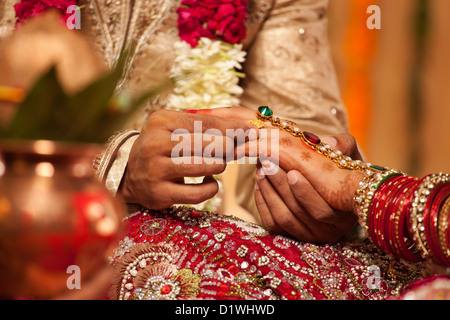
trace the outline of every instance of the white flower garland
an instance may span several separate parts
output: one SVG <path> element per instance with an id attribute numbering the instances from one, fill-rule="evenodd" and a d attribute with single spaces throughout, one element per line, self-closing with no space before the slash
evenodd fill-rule
<path id="1" fill-rule="evenodd" d="M 176 82 L 174 92 L 169 98 L 167 109 L 175 110 L 208 109 L 222 107 L 229 107 L 239 105 L 240 101 L 238 97 L 243 91 L 239 84 L 239 79 L 245 75 L 241 72 L 237 71 L 242 69 L 242 64 L 245 60 L 246 52 L 242 50 L 242 44 L 232 44 L 219 40 L 212 40 L 203 36 L 195 48 L 193 48 L 187 43 L 183 41 L 178 41 L 174 44 L 177 56 L 172 71 L 171 77 L 175 78 Z"/>
<path id="2" fill-rule="evenodd" d="M 246 52 L 242 50 L 242 44 L 232 44 L 219 40 L 212 40 L 205 37 L 201 37 L 197 46 L 193 48 L 185 41 L 175 41 L 176 58 L 171 71 L 171 77 L 176 79 L 175 89 L 168 99 L 167 109 L 181 111 L 236 106 L 240 104 L 239 96 L 243 91 L 239 84 L 239 79 L 244 77 L 244 73 L 237 71 L 242 69 L 242 64 L 245 60 Z M 221 197 L 217 195 L 212 198 L 196 205 L 188 205 L 200 210 L 217 211 L 221 204 Z M 192 178 L 185 177 L 185 183 L 200 183 L 204 177 Z M 219 193 L 223 191 L 219 176 L 214 176 L 219 184 Z"/>

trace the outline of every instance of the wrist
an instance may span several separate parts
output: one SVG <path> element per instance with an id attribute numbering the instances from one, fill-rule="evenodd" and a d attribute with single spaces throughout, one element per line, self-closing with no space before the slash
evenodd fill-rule
<path id="1" fill-rule="evenodd" d="M 403 175 L 396 170 L 390 169 L 383 171 L 373 170 L 367 169 L 364 173 L 363 177 L 359 183 L 358 188 L 354 194 L 353 203 L 353 211 L 358 217 L 359 224 L 363 227 L 367 236 L 368 230 L 367 219 L 369 208 L 373 199 L 374 194 L 379 187 L 384 182 L 389 179 L 396 176 Z"/>
<path id="2" fill-rule="evenodd" d="M 95 159 L 94 164 L 95 178 L 105 185 L 108 190 L 114 195 L 115 195 L 121 183 L 126 167 L 131 148 L 135 140 L 138 136 L 140 132 L 132 130 L 134 131 L 127 131 L 116 134 L 109 139 L 104 152 Z"/>
<path id="3" fill-rule="evenodd" d="M 133 184 L 130 181 L 129 172 L 126 168 L 124 172 L 124 173 L 119 186 L 118 186 L 116 194 L 122 198 L 125 202 L 130 204 L 135 203 L 137 203 L 136 198 L 134 195 L 132 187 Z"/>

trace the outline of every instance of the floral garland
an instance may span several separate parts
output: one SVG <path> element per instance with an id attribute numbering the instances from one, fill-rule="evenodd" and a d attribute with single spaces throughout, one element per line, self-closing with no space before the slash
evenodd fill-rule
<path id="1" fill-rule="evenodd" d="M 242 45 L 240 41 L 246 38 L 247 0 L 183 0 L 177 11 L 178 15 L 178 27 L 180 40 L 175 43 L 176 57 L 171 76 L 177 80 L 173 93 L 169 99 L 167 108 L 177 110 L 213 108 L 239 105 L 239 100 L 238 96 L 242 93 L 242 89 L 239 85 L 239 79 L 245 75 L 237 70 L 243 69 L 241 64 L 245 61 L 246 52 L 242 50 Z"/>
<path id="2" fill-rule="evenodd" d="M 178 110 L 222 107 L 238 105 L 239 101 L 238 96 L 242 93 L 242 89 L 239 85 L 239 79 L 245 75 L 237 70 L 243 69 L 241 64 L 245 61 L 246 52 L 242 50 L 241 42 L 246 36 L 247 0 L 183 0 L 177 11 L 178 17 L 178 27 L 180 40 L 175 43 L 176 57 L 171 73 L 171 77 L 177 79 L 173 94 L 169 98 L 166 108 Z M 78 4 L 81 0 L 23 0 L 14 5 L 17 19 L 16 23 L 17 27 L 30 18 L 39 14 L 50 8 L 56 8 L 62 13 L 62 21 L 66 21 L 69 16 L 66 12 L 68 6 Z"/>
<path id="3" fill-rule="evenodd" d="M 171 77 L 176 79 L 174 91 L 170 96 L 166 108 L 174 110 L 189 110 L 236 106 L 240 103 L 239 96 L 243 91 L 239 84 L 239 79 L 245 76 L 241 71 L 246 54 L 240 42 L 246 37 L 247 0 L 183 0 L 177 11 L 178 15 L 178 27 L 180 40 L 174 43 L 176 55 L 175 61 L 171 72 Z M 197 205 L 188 205 L 198 210 L 217 211 L 221 204 L 220 195 L 216 196 Z M 196 178 L 185 178 L 185 183 L 202 183 L 203 177 Z M 215 177 L 219 185 L 219 192 L 223 190 L 219 175 Z"/>

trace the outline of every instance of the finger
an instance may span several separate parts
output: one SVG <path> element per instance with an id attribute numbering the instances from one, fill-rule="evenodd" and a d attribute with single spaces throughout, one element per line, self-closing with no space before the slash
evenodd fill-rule
<path id="1" fill-rule="evenodd" d="M 258 135 L 250 136 L 251 139 L 244 144 L 236 146 L 235 151 L 237 157 L 244 155 L 248 157 L 252 157 L 269 158 L 273 161 L 277 163 L 280 156 L 280 131 L 277 129 L 271 129 L 267 128 L 258 130 Z"/>
<path id="2" fill-rule="evenodd" d="M 333 210 L 313 187 L 305 177 L 299 172 L 295 170 L 287 172 L 287 179 L 288 185 L 290 192 L 297 201 L 302 204 L 306 210 L 315 220 L 324 223 L 335 222 L 332 220 L 333 216 Z"/>
<path id="3" fill-rule="evenodd" d="M 205 133 L 173 132 L 171 135 L 171 141 L 163 154 L 172 158 L 186 157 L 193 156 L 211 158 L 215 158 L 219 160 L 234 159 L 235 151 L 235 141 L 229 137 L 222 135 L 219 131 L 218 135 L 214 135 Z"/>
<path id="4" fill-rule="evenodd" d="M 203 114 L 195 114 L 166 110 L 161 110 L 150 115 L 151 122 L 155 122 L 172 132 L 177 130 L 178 132 L 205 133 L 226 135 L 239 141 L 245 142 L 246 135 L 248 135 L 248 130 L 255 130 L 254 126 L 245 121 L 234 118 L 221 118 L 214 116 Z"/>
<path id="5" fill-rule="evenodd" d="M 308 241 L 319 242 L 334 242 L 341 234 L 335 225 L 331 224 L 329 220 L 324 221 L 323 216 L 329 217 L 330 216 L 334 218 L 332 222 L 339 224 L 338 217 L 335 212 L 323 199 L 308 181 L 305 178 L 305 183 L 296 182 L 295 186 L 297 192 L 303 196 L 298 198 L 298 194 L 294 194 L 288 182 L 287 174 L 283 170 L 279 170 L 279 173 L 272 175 L 267 175 L 267 180 L 269 180 L 274 189 L 278 194 L 287 208 L 297 220 L 302 222 L 308 229 L 314 238 L 309 238 Z M 268 164 L 263 161 L 262 165 L 263 169 Z"/>
<path id="6" fill-rule="evenodd" d="M 280 196 L 276 191 L 269 181 L 269 180 L 261 177 L 257 180 L 258 186 L 267 205 L 274 221 L 279 227 L 297 239 L 304 241 L 311 241 L 314 239 L 311 231 L 309 227 L 291 213 Z"/>
<path id="7" fill-rule="evenodd" d="M 191 157 L 189 155 L 188 157 L 168 158 L 163 158 L 160 162 L 161 167 L 168 168 L 161 173 L 161 177 L 166 180 L 172 180 L 181 177 L 189 177 L 210 176 L 220 174 L 224 172 L 226 168 L 226 164 L 223 159 L 219 158 Z"/>
<path id="8" fill-rule="evenodd" d="M 287 233 L 281 228 L 278 225 L 274 220 L 270 211 L 263 197 L 258 184 L 259 183 L 255 182 L 255 202 L 262 221 L 263 225 L 270 229 L 271 231 L 281 235 L 287 235 Z"/>
<path id="9" fill-rule="evenodd" d="M 226 119 L 238 119 L 248 121 L 246 120 L 256 119 L 257 115 L 256 111 L 255 111 L 242 107 L 235 106 L 237 107 L 227 107 L 210 109 L 206 109 L 198 110 L 198 114 L 209 115 Z"/>
<path id="10" fill-rule="evenodd" d="M 261 166 L 266 178 L 270 183 L 277 194 L 281 197 L 287 208 L 297 216 L 297 218 L 302 219 L 300 212 L 304 210 L 303 209 L 295 197 L 288 183 L 287 177 L 287 173 L 283 170 L 279 168 L 276 170 L 272 169 L 278 166 L 269 160 L 266 159 L 261 161 Z"/>
<path id="11" fill-rule="evenodd" d="M 323 141 L 328 144 L 332 147 L 340 151 L 345 155 L 349 156 L 355 160 L 362 160 L 362 156 L 357 143 L 355 139 L 351 134 L 347 133 L 342 133 L 337 135 L 323 138 Z"/>
<path id="12" fill-rule="evenodd" d="M 279 152 L 279 165 L 286 170 L 299 170 L 314 188 L 332 208 L 344 211 L 353 211 L 353 198 L 364 173 L 360 171 L 343 169 L 328 159 L 311 148 L 307 147 L 303 144 L 297 144 L 289 148 L 289 152 Z M 287 150 L 283 148 L 282 151 Z"/>
<path id="13" fill-rule="evenodd" d="M 175 204 L 197 204 L 207 200 L 211 198 L 216 195 L 219 189 L 217 181 L 212 176 L 206 176 L 201 184 L 183 184 L 168 182 L 161 183 L 158 194 L 166 199 L 166 203 L 169 206 Z"/>
<path id="14" fill-rule="evenodd" d="M 172 133 L 171 141 L 171 145 L 166 145 L 164 150 L 160 149 L 161 154 L 171 158 L 174 163 L 185 163 L 190 160 L 185 158 L 194 157 L 199 159 L 203 158 L 205 164 L 215 163 L 217 164 L 221 163 L 225 164 L 246 157 L 248 152 L 249 147 L 245 146 L 248 142 L 240 146 L 235 146 L 235 142 L 230 137 L 224 136 L 214 136 L 203 134 L 203 137 L 193 134 L 182 134 L 175 136 Z M 189 162 L 201 164 L 201 159 L 200 162 Z M 253 139 L 252 134 L 250 134 L 250 139 Z M 252 152 L 255 154 L 258 152 Z"/>
<path id="15" fill-rule="evenodd" d="M 345 227 L 349 229 L 355 224 L 357 220 L 355 215 L 353 213 L 335 210 L 329 206 L 327 202 L 323 198 L 314 188 L 308 180 L 299 172 L 295 170 L 287 172 L 287 179 L 291 190 L 295 198 L 305 209 L 315 221 L 325 224 L 330 224 L 336 226 L 337 228 L 341 228 Z"/>

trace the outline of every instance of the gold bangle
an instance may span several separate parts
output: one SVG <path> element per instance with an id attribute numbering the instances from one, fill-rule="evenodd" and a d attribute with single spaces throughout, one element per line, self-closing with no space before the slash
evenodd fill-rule
<path id="1" fill-rule="evenodd" d="M 370 170 L 366 170 L 365 175 L 363 179 L 359 184 L 360 189 L 357 190 L 353 199 L 355 204 L 355 212 L 358 217 L 358 221 L 360 225 L 364 230 L 367 237 L 368 235 L 368 230 L 367 217 L 373 197 L 376 191 L 381 184 L 387 179 L 394 176 L 403 175 L 400 172 L 390 169 L 382 173 Z"/>
<path id="2" fill-rule="evenodd" d="M 108 171 L 118 151 L 123 144 L 127 140 L 131 137 L 139 134 L 139 131 L 132 130 L 130 131 L 120 132 L 112 136 L 108 141 L 104 152 L 100 154 L 94 159 L 93 166 L 95 174 L 95 178 L 100 182 L 104 182 Z"/>

